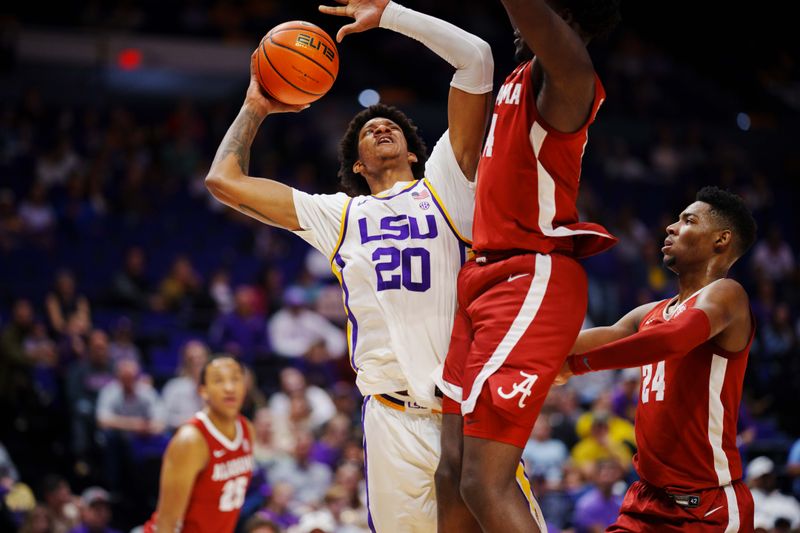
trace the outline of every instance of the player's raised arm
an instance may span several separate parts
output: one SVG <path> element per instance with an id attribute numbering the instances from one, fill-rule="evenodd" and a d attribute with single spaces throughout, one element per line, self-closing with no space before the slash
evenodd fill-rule
<path id="1" fill-rule="evenodd" d="M 196 477 L 208 462 L 209 454 L 208 448 L 202 436 L 196 428 L 189 426 L 181 427 L 170 442 L 164 455 L 160 479 L 159 497 L 157 509 L 156 526 L 156 531 L 160 533 L 170 533 L 178 531 L 187 508 Z"/>
<path id="2" fill-rule="evenodd" d="M 320 11 L 332 15 L 352 17 L 355 21 L 342 27 L 337 34 L 337 41 L 341 41 L 344 36 L 378 27 L 389 29 L 419 41 L 457 69 L 451 83 L 448 104 L 448 120 L 450 141 L 460 168 L 468 179 L 474 180 L 485 130 L 490 110 L 494 65 L 490 46 L 483 40 L 447 22 L 406 8 L 389 0 L 339 0 L 342 6 L 320 6 Z"/>
<path id="3" fill-rule="evenodd" d="M 254 74 L 254 66 L 256 51 L 251 57 L 250 82 L 242 108 L 221 142 L 205 181 L 207 187 L 215 198 L 233 208 L 264 223 L 292 230 L 300 229 L 294 205 L 292 190 L 286 185 L 272 180 L 248 176 L 248 171 L 251 146 L 261 123 L 269 114 L 300 111 L 308 106 L 286 105 L 264 95 Z"/>
<path id="4" fill-rule="evenodd" d="M 682 312 L 671 320 L 589 351 L 572 355 L 566 360 L 572 374 L 581 374 L 592 371 L 634 367 L 683 356 L 701 344 L 726 332 L 735 322 L 738 327 L 749 323 L 749 307 L 747 294 L 737 282 L 725 278 L 709 287 L 698 298 L 696 305 Z"/>
<path id="5" fill-rule="evenodd" d="M 545 120 L 559 131 L 570 132 L 578 130 L 585 122 L 591 110 L 595 95 L 595 77 L 593 64 L 586 48 L 586 40 L 574 29 L 571 14 L 566 20 L 550 7 L 545 0 L 501 0 L 513 24 L 535 56 L 544 73 L 537 99 L 537 105 Z"/>

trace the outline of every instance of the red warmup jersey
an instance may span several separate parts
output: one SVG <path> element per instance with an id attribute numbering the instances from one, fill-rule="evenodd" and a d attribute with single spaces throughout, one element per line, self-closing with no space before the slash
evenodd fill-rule
<path id="1" fill-rule="evenodd" d="M 642 479 L 657 487 L 685 492 L 722 486 L 742 477 L 742 463 L 736 444 L 738 413 L 748 356 L 755 329 L 753 324 L 750 340 L 744 350 L 734 353 L 725 351 L 711 341 L 705 342 L 684 356 L 642 366 L 641 398 L 635 416 L 635 432 L 638 449 L 633 461 L 636 469 Z M 699 290 L 668 317 L 664 312 L 671 300 L 662 301 L 640 323 L 640 331 L 654 327 L 676 316 L 695 305 Z"/>
<path id="2" fill-rule="evenodd" d="M 199 412 L 187 423 L 196 427 L 202 434 L 209 448 L 209 462 L 196 478 L 185 515 L 183 520 L 182 533 L 232 533 L 235 529 L 239 515 L 252 474 L 254 463 L 252 452 L 252 440 L 245 417 L 239 416 L 236 435 L 232 441 L 225 437 L 212 423 L 204 412 Z M 145 533 L 155 532 L 156 514 L 145 527 Z"/>
<path id="3" fill-rule="evenodd" d="M 599 78 L 595 77 L 595 97 L 591 112 L 585 124 L 576 132 L 567 134 L 555 130 L 539 116 L 531 77 L 532 61 L 519 65 L 508 77 L 498 92 L 490 129 L 479 164 L 473 234 L 475 251 L 525 250 L 543 253 L 560 252 L 582 258 L 604 251 L 617 241 L 604 228 L 596 224 L 580 223 L 576 206 L 583 153 L 587 140 L 587 131 L 605 97 L 605 92 Z"/>

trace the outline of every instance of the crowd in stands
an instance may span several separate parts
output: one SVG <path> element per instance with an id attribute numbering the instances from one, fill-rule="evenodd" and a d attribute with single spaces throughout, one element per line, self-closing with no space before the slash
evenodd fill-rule
<path id="1" fill-rule="evenodd" d="M 141 525 L 155 508 L 161 455 L 172 432 L 202 406 L 196 388 L 200 368 L 212 353 L 231 353 L 248 367 L 248 394 L 244 412 L 254 422 L 257 471 L 242 512 L 241 532 L 368 532 L 360 420 L 361 400 L 349 365 L 340 290 L 323 257 L 290 234 L 254 222 L 211 201 L 201 181 L 238 101 L 197 103 L 188 99 L 154 107 L 135 99 L 102 104 L 47 102 L 33 85 L 0 105 L 0 530 L 45 533 L 118 532 Z M 769 108 L 751 130 L 735 126 L 738 95 L 672 60 L 668 54 L 627 30 L 598 49 L 596 62 L 609 96 L 587 145 L 580 205 L 583 217 L 605 223 L 621 240 L 612 251 L 584 261 L 591 281 L 586 326 L 608 324 L 639 303 L 675 294 L 675 277 L 661 266 L 660 249 L 666 227 L 703 184 L 721 185 L 742 194 L 760 225 L 758 242 L 731 274 L 747 287 L 758 326 L 749 364 L 738 429 L 746 479 L 756 502 L 756 526 L 767 533 L 800 530 L 800 432 L 795 391 L 800 387 L 800 247 L 791 202 L 798 185 L 784 185 L 800 166 L 789 152 L 781 127 L 799 112 L 764 87 Z M 639 372 L 635 369 L 581 376 L 551 391 L 523 456 L 551 531 L 598 532 L 614 519 L 627 486 L 636 478 L 631 466 Z M 342 133 L 348 116 L 314 114 L 314 108 L 297 116 L 273 118 L 254 144 L 251 171 L 312 192 L 334 192 L 336 124 Z M 269 24 L 287 18 L 276 2 L 249 3 L 250 12 L 230 8 L 234 3 L 187 2 L 158 20 L 137 3 L 123 2 L 107 13 L 98 2 L 80 13 L 81 23 L 93 28 L 99 19 L 129 30 L 168 31 L 248 42 Z M 441 109 L 421 104 L 429 89 L 419 80 L 395 102 L 423 125 L 442 125 Z M 480 33 L 481 17 L 461 15 L 464 26 Z M 395 42 L 393 52 L 414 54 L 414 43 Z M 429 146 L 441 130 L 422 128 Z"/>

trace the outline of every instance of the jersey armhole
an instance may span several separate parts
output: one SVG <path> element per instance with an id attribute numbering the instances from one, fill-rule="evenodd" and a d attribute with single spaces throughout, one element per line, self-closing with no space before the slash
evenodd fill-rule
<path id="1" fill-rule="evenodd" d="M 353 199 L 351 196 L 346 202 L 342 210 L 340 221 L 339 236 L 336 244 L 329 258 L 329 262 L 333 268 L 334 261 L 341 247 L 344 240 L 349 219 L 349 214 Z"/>
<path id="2" fill-rule="evenodd" d="M 585 134 L 590 125 L 594 122 L 601 106 L 605 100 L 606 95 L 604 87 L 597 73 L 594 71 L 594 95 L 589 115 L 581 126 L 573 132 L 564 132 L 559 130 L 550 124 L 541 114 L 538 108 L 537 99 L 538 95 L 534 93 L 533 89 L 532 74 L 533 62 L 532 60 L 526 68 L 527 72 L 525 75 L 530 79 L 530 82 L 533 114 L 537 123 L 551 136 L 564 140 L 573 140 Z"/>

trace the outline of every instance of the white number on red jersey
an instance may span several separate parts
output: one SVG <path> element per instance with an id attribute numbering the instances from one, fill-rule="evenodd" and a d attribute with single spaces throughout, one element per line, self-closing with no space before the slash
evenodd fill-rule
<path id="1" fill-rule="evenodd" d="M 241 508 L 245 500 L 246 490 L 248 484 L 248 480 L 247 476 L 243 476 L 227 481 L 223 487 L 223 491 L 219 501 L 219 510 L 223 512 L 229 512 Z"/>
<path id="2" fill-rule="evenodd" d="M 494 135 L 496 123 L 498 118 L 498 113 L 493 113 L 492 120 L 488 135 L 485 144 L 483 154 L 484 157 L 491 157 L 493 148 L 494 140 Z"/>
<path id="3" fill-rule="evenodd" d="M 642 367 L 642 374 L 641 397 L 642 403 L 648 403 L 650 399 L 650 391 L 655 392 L 655 401 L 663 401 L 665 390 L 665 362 L 661 361 L 656 364 L 655 373 L 653 373 L 653 365 L 649 364 Z"/>

